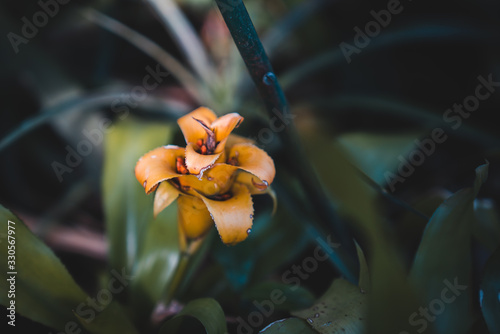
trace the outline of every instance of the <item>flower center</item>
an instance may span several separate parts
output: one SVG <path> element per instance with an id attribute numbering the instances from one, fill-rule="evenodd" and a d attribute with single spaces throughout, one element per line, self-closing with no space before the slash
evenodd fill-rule
<path id="1" fill-rule="evenodd" d="M 176 160 L 176 167 L 177 173 L 182 174 L 189 174 L 189 172 L 185 164 L 184 159 L 183 157 L 177 157 Z"/>
<path id="2" fill-rule="evenodd" d="M 202 139 L 198 139 L 196 143 L 198 153 L 202 154 L 203 155 L 209 155 L 213 154 L 218 143 L 216 141 L 215 136 L 215 132 L 211 129 L 202 121 L 195 118 L 192 118 L 195 120 L 202 126 L 207 133 L 207 138 L 206 140 Z"/>
<path id="3" fill-rule="evenodd" d="M 224 201 L 233 197 L 232 193 L 228 192 L 227 193 L 215 195 L 208 197 L 211 199 L 219 201 Z"/>

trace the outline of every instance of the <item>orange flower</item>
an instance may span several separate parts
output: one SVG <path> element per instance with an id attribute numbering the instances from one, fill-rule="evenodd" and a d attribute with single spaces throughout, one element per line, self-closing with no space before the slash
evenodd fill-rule
<path id="1" fill-rule="evenodd" d="M 243 117 L 236 113 L 231 113 L 218 118 L 213 111 L 205 107 L 201 107 L 180 118 L 178 122 L 186 141 L 186 166 L 190 174 L 201 174 L 216 162 L 224 162 L 224 150 L 226 142 L 232 130 L 236 127 L 243 121 Z"/>
<path id="2" fill-rule="evenodd" d="M 198 238 L 206 234 L 214 221 L 223 242 L 231 245 L 244 241 L 250 232 L 253 222 L 253 204 L 251 195 L 269 193 L 269 187 L 275 176 L 274 162 L 264 151 L 254 145 L 251 140 L 229 134 L 244 119 L 239 114 L 233 113 L 217 118 L 211 110 L 201 107 L 179 119 L 178 123 L 184 135 L 187 144 L 186 148 L 169 145 L 154 149 L 139 159 L 135 169 L 135 175 L 148 194 L 156 190 L 154 205 L 155 216 L 178 198 L 178 222 L 181 241 L 185 246 L 185 240 Z"/>

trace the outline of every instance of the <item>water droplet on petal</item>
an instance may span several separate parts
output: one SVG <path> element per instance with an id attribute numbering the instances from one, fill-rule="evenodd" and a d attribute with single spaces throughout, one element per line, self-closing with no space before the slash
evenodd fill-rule
<path id="1" fill-rule="evenodd" d="M 275 74 L 271 72 L 267 72 L 263 77 L 263 83 L 269 86 L 270 84 L 271 86 L 276 79 L 276 78 Z"/>
<path id="2" fill-rule="evenodd" d="M 154 159 L 158 157 L 156 155 L 152 155 L 151 158 Z"/>
<path id="3" fill-rule="evenodd" d="M 210 214 L 210 218 L 211 217 L 213 221 L 214 219 L 214 218 L 211 212 Z"/>
<path id="4" fill-rule="evenodd" d="M 254 217 L 254 215 L 252 214 L 250 214 L 250 218 L 253 219 Z"/>
<path id="5" fill-rule="evenodd" d="M 144 181 L 143 185 L 144 189 L 145 187 L 146 189 L 147 181 Z"/>
<path id="6" fill-rule="evenodd" d="M 246 234 L 249 234 L 253 231 L 250 229 L 249 228 L 246 232 L 248 233 Z"/>
<path id="7" fill-rule="evenodd" d="M 313 320 L 309 318 L 307 318 L 307 320 L 311 325 L 313 322 Z"/>
<path id="8" fill-rule="evenodd" d="M 266 187 L 270 185 L 269 184 L 266 180 L 263 180 L 263 184 L 264 183 Z"/>

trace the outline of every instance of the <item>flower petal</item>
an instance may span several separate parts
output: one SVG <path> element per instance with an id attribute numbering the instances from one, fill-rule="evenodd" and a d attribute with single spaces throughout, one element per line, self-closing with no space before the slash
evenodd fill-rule
<path id="1" fill-rule="evenodd" d="M 203 201 L 196 197 L 181 195 L 178 200 L 178 216 L 179 226 L 188 239 L 195 239 L 205 235 L 213 224 L 213 221 L 207 208 Z"/>
<path id="2" fill-rule="evenodd" d="M 234 184 L 232 190 L 232 197 L 224 201 L 213 200 L 203 196 L 201 198 L 206 205 L 214 220 L 220 236 L 222 240 L 225 244 L 232 245 L 236 244 L 246 239 L 251 230 L 253 222 L 253 212 L 254 212 L 252 199 L 249 191 L 245 186 Z"/>
<path id="3" fill-rule="evenodd" d="M 244 118 L 237 113 L 230 113 L 221 117 L 214 121 L 211 125 L 212 130 L 215 132 L 216 140 L 219 143 L 215 151 L 218 153 L 224 150 L 225 144 L 228 137 L 233 130 L 235 128 L 242 122 Z"/>
<path id="4" fill-rule="evenodd" d="M 241 144 L 255 144 L 255 140 L 238 135 L 234 134 L 230 134 L 227 139 L 225 146 L 226 151 L 228 154 L 230 150 L 234 145 Z"/>
<path id="5" fill-rule="evenodd" d="M 266 187 L 273 182 L 275 175 L 275 167 L 272 158 L 263 150 L 251 144 L 237 144 L 232 147 L 228 156 L 228 161 L 232 159 L 237 160 L 238 164 L 237 165 L 239 169 L 246 171 L 256 176 L 259 180 L 255 180 L 255 183 L 259 183 L 265 185 Z"/>
<path id="6" fill-rule="evenodd" d="M 160 184 L 156 191 L 154 201 L 154 216 L 156 219 L 156 216 L 173 202 L 177 199 L 180 193 L 178 189 L 177 189 L 167 181 L 160 183 Z"/>
<path id="7" fill-rule="evenodd" d="M 200 180 L 196 175 L 187 175 L 179 179 L 181 190 L 192 195 L 198 196 L 200 194 L 207 196 L 212 196 L 227 193 L 230 189 L 238 167 L 221 163 L 217 163 L 205 172 Z"/>
<path id="8" fill-rule="evenodd" d="M 182 176 L 182 174 L 177 173 L 176 164 L 176 158 L 184 156 L 185 149 L 175 146 L 170 145 L 157 148 L 149 152 L 139 159 L 135 168 L 135 174 L 137 179 L 144 188 L 147 194 L 151 193 L 160 182 L 176 177 Z"/>
<path id="9" fill-rule="evenodd" d="M 217 118 L 216 114 L 211 110 L 205 107 L 200 107 L 195 110 L 178 119 L 177 122 L 184 136 L 186 143 L 195 143 L 199 139 L 206 138 L 206 132 L 196 119 L 203 122 L 208 126 L 211 127 L 211 125 Z"/>
<path id="10" fill-rule="evenodd" d="M 221 155 L 223 153 L 219 153 L 210 155 L 203 155 L 195 151 L 194 144 L 188 143 L 186 147 L 185 154 L 185 160 L 186 166 L 189 172 L 193 174 L 197 175 L 201 173 L 200 178 L 201 178 L 203 172 L 214 164 Z"/>

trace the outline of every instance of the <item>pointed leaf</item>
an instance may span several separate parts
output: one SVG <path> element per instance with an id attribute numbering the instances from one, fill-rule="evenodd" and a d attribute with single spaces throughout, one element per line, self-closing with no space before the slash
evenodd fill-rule
<path id="1" fill-rule="evenodd" d="M 1 291 L 8 292 L 10 284 L 6 279 L 14 277 L 15 287 L 15 298 L 8 298 L 7 293 L 1 293 L 0 298 L 1 304 L 7 306 L 11 300 L 15 300 L 15 309 L 17 313 L 50 327 L 63 330 L 68 322 L 78 322 L 71 311 L 79 304 L 86 300 L 87 296 L 83 291 L 74 281 L 64 266 L 51 250 L 28 229 L 22 221 L 2 206 L 0 206 L 0 223 L 2 235 L 0 246 L 3 254 L 8 254 L 8 246 L 15 257 L 15 263 L 8 263 L 14 266 L 5 271 L 8 267 L 7 256 L 0 256 L 0 264 L 3 269 L 0 274 L 0 283 Z M 17 272 L 12 275 L 6 272 Z"/>
<path id="2" fill-rule="evenodd" d="M 476 168 L 476 180 L 474 189 L 469 188 L 460 190 L 444 202 L 435 212 L 431 218 L 425 230 L 410 273 L 410 278 L 422 295 L 424 305 L 428 305 L 432 313 L 440 315 L 435 319 L 434 324 L 438 333 L 463 333 L 473 322 L 472 315 L 469 310 L 471 299 L 470 279 L 471 269 L 471 247 L 470 242 L 474 223 L 473 202 L 480 186 L 487 176 L 487 164 Z"/>
<path id="3" fill-rule="evenodd" d="M 0 294 L 0 303 L 6 306 L 10 304 L 10 300 L 15 300 L 16 312 L 26 317 L 50 327 L 63 331 L 81 331 L 82 326 L 94 334 L 116 332 L 133 334 L 137 332 L 117 303 L 113 302 L 97 314 L 88 303 L 89 298 L 75 282 L 64 266 L 51 250 L 26 227 L 23 222 L 2 206 L 0 206 L 0 225 L 3 231 L 7 232 L 0 240 L 0 249 L 7 254 L 7 247 L 15 248 L 15 264 L 7 262 L 7 256 L 1 256 L 0 263 L 3 269 L 10 265 L 15 265 L 9 269 L 17 274 L 9 274 L 4 269 L 0 275 L 0 287 L 2 291 L 9 291 L 7 278 L 15 278 L 15 298 L 9 299 L 7 293 Z M 85 326 L 77 324 L 82 319 L 78 314 L 88 316 L 84 321 Z"/>
<path id="4" fill-rule="evenodd" d="M 314 334 L 319 333 L 312 329 L 304 320 L 297 318 L 288 318 L 273 322 L 261 331 L 258 333 L 265 334 Z"/>
<path id="5" fill-rule="evenodd" d="M 179 327 L 184 326 L 184 323 L 192 323 L 192 318 L 196 319 L 200 323 L 201 323 L 205 329 L 207 334 L 223 334 L 227 333 L 226 321 L 224 313 L 218 302 L 216 300 L 209 298 L 204 298 L 191 301 L 183 308 L 181 312 L 172 319 L 166 322 L 159 331 L 159 334 L 167 334 L 176 333 Z M 184 333 L 187 331 L 181 331 L 178 333 Z"/>
<path id="6" fill-rule="evenodd" d="M 142 155 L 159 146 L 164 145 L 169 134 L 169 127 L 165 125 L 158 125 L 158 123 L 145 123 L 132 120 L 130 118 L 117 124 L 106 138 L 105 147 L 105 157 L 102 186 L 103 190 L 104 211 L 106 220 L 107 233 L 110 247 L 109 252 L 110 263 L 112 267 L 118 270 L 125 268 L 130 272 L 140 250 L 149 224 L 152 220 L 153 206 L 153 196 L 146 196 L 143 189 L 134 176 L 133 170 L 137 162 Z"/>

